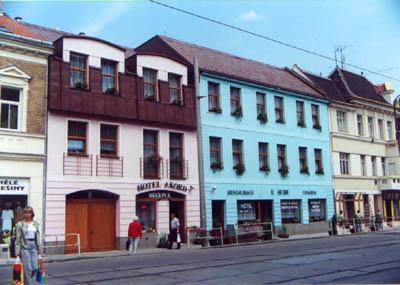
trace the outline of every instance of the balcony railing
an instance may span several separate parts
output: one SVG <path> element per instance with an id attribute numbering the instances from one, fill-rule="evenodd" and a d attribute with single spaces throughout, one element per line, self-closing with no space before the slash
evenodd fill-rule
<path id="1" fill-rule="evenodd" d="M 394 176 L 390 177 L 387 177 L 379 179 L 379 189 L 382 190 L 395 190 L 400 189 L 400 176 Z"/>
<path id="2" fill-rule="evenodd" d="M 141 157 L 140 160 L 140 174 L 141 178 L 146 179 L 161 179 L 163 176 L 163 159 L 161 158 L 145 158 Z"/>
<path id="3" fill-rule="evenodd" d="M 184 180 L 188 179 L 188 161 L 186 160 L 167 160 L 167 174 L 170 179 L 177 180 Z"/>
<path id="4" fill-rule="evenodd" d="M 65 152 L 63 155 L 63 175 L 89 176 L 92 176 L 92 155 L 83 156 L 69 155 Z"/>
<path id="5" fill-rule="evenodd" d="M 108 158 L 97 155 L 96 158 L 96 176 L 120 177 L 123 177 L 123 157 L 113 158 Z"/>

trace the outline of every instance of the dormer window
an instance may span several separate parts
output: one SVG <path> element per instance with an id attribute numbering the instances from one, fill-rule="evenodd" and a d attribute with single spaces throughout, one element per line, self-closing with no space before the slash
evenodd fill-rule
<path id="1" fill-rule="evenodd" d="M 143 69 L 144 91 L 144 96 L 145 100 L 153 101 L 157 101 L 157 71 L 152 69 L 144 68 Z"/>
<path id="2" fill-rule="evenodd" d="M 79 54 L 74 53 L 70 53 L 70 79 L 71 87 L 79 89 L 87 89 L 88 86 L 87 81 L 87 56 Z"/>
<path id="3" fill-rule="evenodd" d="M 113 95 L 117 95 L 118 91 L 117 85 L 117 63 L 113 61 L 104 59 L 101 59 L 102 84 L 102 92 L 105 93 Z"/>
<path id="4" fill-rule="evenodd" d="M 182 105 L 181 90 L 181 76 L 175 74 L 169 73 L 168 76 L 169 89 L 170 99 L 170 103 L 173 104 L 178 105 Z"/>

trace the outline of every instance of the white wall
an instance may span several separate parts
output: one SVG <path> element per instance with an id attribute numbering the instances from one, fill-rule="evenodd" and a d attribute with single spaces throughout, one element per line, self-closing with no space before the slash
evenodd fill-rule
<path id="1" fill-rule="evenodd" d="M 188 75 L 187 68 L 185 65 L 164 57 L 147 55 L 137 55 L 137 72 L 140 77 L 143 76 L 143 67 L 154 69 L 158 71 L 157 74 L 159 80 L 168 81 L 168 73 L 172 73 L 177 74 L 182 76 L 182 84 L 187 86 L 188 79 Z"/>

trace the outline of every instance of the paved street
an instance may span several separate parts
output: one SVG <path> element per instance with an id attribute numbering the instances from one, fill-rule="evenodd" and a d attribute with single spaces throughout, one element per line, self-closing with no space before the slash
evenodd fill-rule
<path id="1" fill-rule="evenodd" d="M 236 247 L 177 251 L 166 251 L 162 253 L 104 258 L 59 262 L 47 264 L 48 284 L 228 284 L 315 283 L 400 283 L 400 232 L 386 232 L 330 238 L 281 242 Z M 9 284 L 9 279 L 11 272 L 9 267 L 0 267 L 1 284 Z"/>

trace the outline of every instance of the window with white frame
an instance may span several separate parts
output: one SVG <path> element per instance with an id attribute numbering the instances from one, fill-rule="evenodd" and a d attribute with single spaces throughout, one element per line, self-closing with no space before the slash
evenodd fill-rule
<path id="1" fill-rule="evenodd" d="M 19 123 L 20 118 L 21 114 L 20 108 L 21 104 L 21 90 L 19 89 L 9 87 L 5 86 L 2 86 L 0 96 L 0 127 L 6 129 L 12 129 L 16 130 L 20 128 Z"/>
<path id="2" fill-rule="evenodd" d="M 384 139 L 384 130 L 383 121 L 382 119 L 378 119 L 378 125 L 379 135 L 379 139 Z"/>
<path id="3" fill-rule="evenodd" d="M 340 153 L 340 171 L 342 175 L 346 175 L 350 174 L 349 169 L 349 154 L 347 153 Z"/>
<path id="4" fill-rule="evenodd" d="M 369 137 L 372 138 L 374 137 L 374 126 L 373 117 L 368 117 L 368 125 Z"/>
<path id="5" fill-rule="evenodd" d="M 382 176 L 386 176 L 386 161 L 384 157 L 381 157 L 381 162 L 382 172 Z"/>
<path id="6" fill-rule="evenodd" d="M 392 140 L 393 132 L 392 123 L 391 121 L 387 121 L 387 138 L 385 139 L 390 140 Z"/>
<path id="7" fill-rule="evenodd" d="M 359 114 L 357 114 L 357 125 L 358 135 L 360 136 L 364 136 L 364 131 L 363 120 L 363 116 Z"/>
<path id="8" fill-rule="evenodd" d="M 389 168 L 389 175 L 391 176 L 396 175 L 396 164 L 392 162 L 388 164 Z"/>
<path id="9" fill-rule="evenodd" d="M 366 156 L 364 155 L 360 155 L 360 162 L 361 174 L 362 176 L 366 176 Z"/>
<path id="10" fill-rule="evenodd" d="M 371 156 L 371 162 L 372 172 L 372 176 L 377 176 L 376 158 L 375 156 Z"/>
<path id="11" fill-rule="evenodd" d="M 347 132 L 347 113 L 344 111 L 339 111 L 338 109 L 337 114 L 337 123 L 338 131 L 341 132 Z"/>

